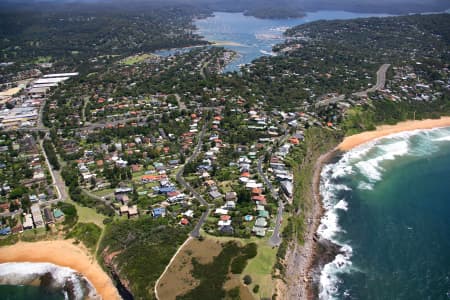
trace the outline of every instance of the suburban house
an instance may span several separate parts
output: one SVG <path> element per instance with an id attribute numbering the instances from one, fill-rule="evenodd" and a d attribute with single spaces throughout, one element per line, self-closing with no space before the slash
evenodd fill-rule
<path id="1" fill-rule="evenodd" d="M 42 228 L 45 226 L 44 222 L 39 205 L 37 204 L 33 204 L 31 207 L 31 212 L 34 224 L 36 228 Z"/>

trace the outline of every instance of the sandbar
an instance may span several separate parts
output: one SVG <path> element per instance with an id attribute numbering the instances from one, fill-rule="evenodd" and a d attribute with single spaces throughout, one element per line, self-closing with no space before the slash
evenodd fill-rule
<path id="1" fill-rule="evenodd" d="M 230 41 L 211 41 L 212 45 L 217 46 L 226 46 L 243 47 L 249 47 L 247 46 L 236 42 Z"/>

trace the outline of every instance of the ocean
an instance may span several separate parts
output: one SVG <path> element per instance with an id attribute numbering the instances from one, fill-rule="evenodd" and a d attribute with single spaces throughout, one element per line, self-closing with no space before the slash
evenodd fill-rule
<path id="1" fill-rule="evenodd" d="M 60 291 L 50 291 L 37 286 L 15 285 L 0 285 L 0 295 L 1 299 L 6 300 L 65 300 L 65 295 Z"/>
<path id="2" fill-rule="evenodd" d="M 250 63 L 254 60 L 262 56 L 275 55 L 272 51 L 272 46 L 284 42 L 283 32 L 287 29 L 298 25 L 320 20 L 351 19 L 369 17 L 378 17 L 389 16 L 385 14 L 354 13 L 339 11 L 319 11 L 309 13 L 303 18 L 277 19 L 260 19 L 250 16 L 246 16 L 242 13 L 235 13 L 215 12 L 212 17 L 196 20 L 195 24 L 198 29 L 196 33 L 202 36 L 208 41 L 230 42 L 240 44 L 238 45 L 224 45 L 224 48 L 232 50 L 238 53 L 237 57 L 224 68 L 224 72 L 238 71 L 241 65 Z M 155 54 L 163 56 L 171 55 L 178 52 L 182 53 L 190 50 L 193 48 L 186 48 L 182 49 L 176 49 L 156 51 Z"/>
<path id="3" fill-rule="evenodd" d="M 65 299 L 86 300 L 90 300 L 99 299 L 95 289 L 87 279 L 77 272 L 69 268 L 63 267 L 48 263 L 40 263 L 21 262 L 17 263 L 0 263 L 0 299 L 5 300 L 61 300 Z"/>
<path id="4" fill-rule="evenodd" d="M 334 242 L 341 247 L 341 253 L 337 255 L 333 261 L 322 268 L 319 280 L 319 299 L 326 299 L 450 299 L 450 128 L 435 129 L 400 133 L 365 144 L 346 153 L 336 162 L 325 166 L 322 171 L 321 190 L 326 211 L 318 230 L 319 235 Z"/>

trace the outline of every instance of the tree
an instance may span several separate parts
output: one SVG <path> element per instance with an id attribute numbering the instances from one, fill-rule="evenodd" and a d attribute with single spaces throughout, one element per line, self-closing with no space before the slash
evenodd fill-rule
<path id="1" fill-rule="evenodd" d="M 245 203 L 247 203 L 251 201 L 251 194 L 249 190 L 245 189 L 241 189 L 237 191 L 238 201 L 236 201 L 240 204 Z"/>
<path id="2" fill-rule="evenodd" d="M 244 284 L 246 285 L 250 285 L 252 283 L 252 279 L 250 275 L 245 275 L 243 279 Z"/>
<path id="3" fill-rule="evenodd" d="M 10 199 L 14 199 L 22 197 L 22 195 L 23 195 L 28 192 L 28 188 L 27 188 L 24 186 L 18 186 L 12 190 L 9 195 Z"/>

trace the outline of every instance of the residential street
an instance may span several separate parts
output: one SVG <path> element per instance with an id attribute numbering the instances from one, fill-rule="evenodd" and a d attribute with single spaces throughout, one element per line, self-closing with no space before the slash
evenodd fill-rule
<path id="1" fill-rule="evenodd" d="M 177 182 L 181 185 L 193 195 L 200 203 L 206 207 L 206 211 L 202 215 L 194 228 L 191 233 L 191 236 L 197 238 L 200 236 L 200 230 L 202 226 L 209 214 L 210 210 L 207 202 L 190 184 L 186 182 L 183 176 L 184 170 L 184 165 L 177 171 L 176 178 Z M 203 144 L 203 138 L 205 134 L 207 126 L 204 125 L 200 134 L 198 137 L 198 142 L 196 147 L 192 155 L 187 159 L 185 164 L 189 163 L 195 159 L 201 151 Z"/>

